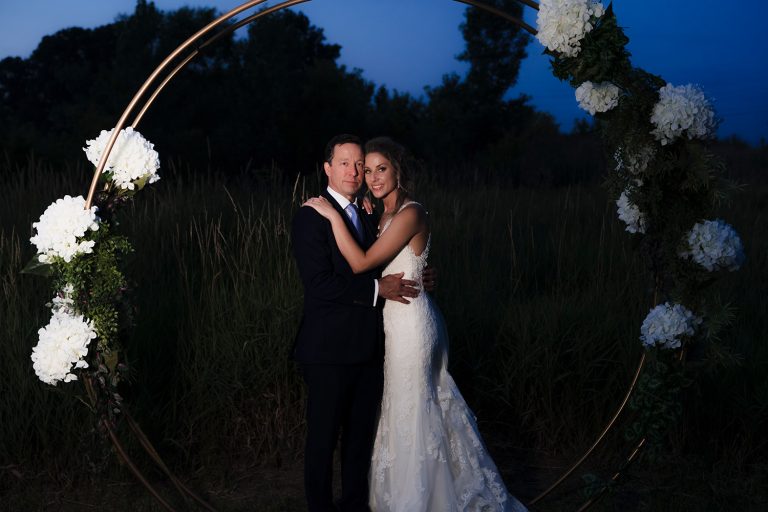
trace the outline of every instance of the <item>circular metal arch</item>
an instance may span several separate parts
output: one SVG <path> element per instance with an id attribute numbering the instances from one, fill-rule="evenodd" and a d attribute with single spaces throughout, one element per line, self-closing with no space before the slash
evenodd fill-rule
<path id="1" fill-rule="evenodd" d="M 129 116 L 138 108 L 138 112 L 129 126 L 136 128 L 149 108 L 168 84 L 203 50 L 223 37 L 261 17 L 312 0 L 286 0 L 271 7 L 265 8 L 231 24 L 225 24 L 239 14 L 267 2 L 267 0 L 250 0 L 232 9 L 211 22 L 187 39 L 165 58 L 143 83 L 121 115 L 113 130 L 98 164 L 95 169 L 87 195 L 85 209 L 91 208 L 98 181 L 105 167 L 120 130 L 125 127 Z M 563 482 L 593 453 L 616 423 L 626 406 L 635 389 L 646 360 L 644 353 L 638 364 L 633 377 L 622 401 L 611 418 L 588 450 L 546 489 L 530 501 L 528 505 L 536 504 L 548 495 Z M 533 35 L 537 33 L 536 29 L 518 18 L 477 0 L 451 0 L 484 10 L 515 24 Z M 615 472 L 610 480 L 616 481 L 623 471 L 637 456 L 645 441 L 644 437 L 633 449 L 621 469 Z M 156 87 L 139 108 L 140 103 L 152 86 L 165 72 L 165 77 Z M 522 4 L 538 11 L 540 5 L 532 0 L 516 0 Z M 579 507 L 578 511 L 586 510 L 597 501 L 598 496 L 588 500 Z M 223 24 L 224 27 L 214 34 Z"/>

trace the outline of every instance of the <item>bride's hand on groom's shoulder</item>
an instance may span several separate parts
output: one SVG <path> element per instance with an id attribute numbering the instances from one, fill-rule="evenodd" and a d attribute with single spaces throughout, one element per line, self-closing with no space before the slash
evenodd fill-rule
<path id="1" fill-rule="evenodd" d="M 306 206 L 310 207 L 314 209 L 324 217 L 330 219 L 332 215 L 337 212 L 335 210 L 328 200 L 323 197 L 312 197 L 303 203 L 302 206 Z"/>
<path id="2" fill-rule="evenodd" d="M 372 214 L 375 207 L 370 198 L 366 195 L 367 196 L 363 196 L 362 201 L 360 202 L 360 206 L 368 215 Z"/>
<path id="3" fill-rule="evenodd" d="M 400 302 L 406 304 L 411 304 L 407 298 L 414 298 L 418 296 L 419 292 L 416 281 L 404 279 L 401 277 L 405 274 L 401 272 L 396 274 L 390 274 L 379 279 L 379 296 L 389 300 Z"/>

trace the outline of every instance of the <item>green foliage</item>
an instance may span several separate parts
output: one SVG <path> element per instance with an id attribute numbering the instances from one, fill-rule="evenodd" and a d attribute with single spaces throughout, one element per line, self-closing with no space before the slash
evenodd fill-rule
<path id="1" fill-rule="evenodd" d="M 121 360 L 121 328 L 125 328 L 131 319 L 126 314 L 129 309 L 124 303 L 123 294 L 127 287 L 127 282 L 122 270 L 124 256 L 132 251 L 131 244 L 125 236 L 113 234 L 109 222 L 101 221 L 98 229 L 87 237 L 95 242 L 93 252 L 75 256 L 69 263 L 57 257 L 48 265 L 35 264 L 36 255 L 25 268 L 26 273 L 32 273 L 29 269 L 48 267 L 45 272 L 34 272 L 51 278 L 52 292 L 63 297 L 62 290 L 71 287 L 72 291 L 66 295 L 73 300 L 73 310 L 89 321 L 97 335 L 96 342 L 91 345 L 88 355 L 85 359 L 88 364 L 87 369 L 74 371 L 87 381 L 86 387 L 96 393 L 90 397 L 90 405 L 95 413 L 100 427 L 103 419 L 114 423 L 121 408 L 122 398 L 116 389 L 127 376 L 128 368 Z"/>
<path id="2" fill-rule="evenodd" d="M 52 286 L 54 293 L 63 290 L 68 286 L 72 286 L 75 309 L 92 321 L 99 338 L 99 350 L 116 350 L 118 327 L 118 307 L 127 282 L 121 270 L 121 257 L 131 251 L 130 242 L 123 236 L 111 234 L 108 222 L 101 222 L 97 231 L 87 238 L 96 242 L 92 253 L 78 255 L 69 263 L 58 257 L 49 265 L 35 263 L 37 256 L 24 268 L 48 267 L 44 275 L 53 277 Z"/>
<path id="3" fill-rule="evenodd" d="M 596 22 L 593 30 L 586 34 L 581 44 L 582 49 L 576 57 L 560 57 L 556 54 L 547 50 L 547 53 L 555 57 L 551 63 L 554 76 L 562 80 L 568 80 L 573 87 L 577 87 L 586 81 L 600 82 L 607 81 L 618 82 L 619 78 L 625 76 L 632 68 L 629 60 L 630 54 L 625 48 L 629 40 L 618 25 L 611 4 Z"/>
<path id="4" fill-rule="evenodd" d="M 635 444 L 644 439 L 646 443 L 640 456 L 652 463 L 660 460 L 668 449 L 667 440 L 670 429 L 677 424 L 682 414 L 681 392 L 684 386 L 690 385 L 690 381 L 686 379 L 682 362 L 674 352 L 654 348 L 637 383 L 637 388 L 629 402 L 630 408 L 636 412 L 635 418 L 625 430 L 626 439 Z"/>

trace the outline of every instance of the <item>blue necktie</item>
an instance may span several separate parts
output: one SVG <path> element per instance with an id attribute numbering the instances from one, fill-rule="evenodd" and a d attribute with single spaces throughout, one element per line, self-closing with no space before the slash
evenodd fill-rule
<path id="1" fill-rule="evenodd" d="M 357 232 L 357 238 L 361 241 L 363 238 L 363 233 L 361 221 L 359 215 L 357 208 L 354 203 L 350 203 L 345 209 L 351 220 Z"/>

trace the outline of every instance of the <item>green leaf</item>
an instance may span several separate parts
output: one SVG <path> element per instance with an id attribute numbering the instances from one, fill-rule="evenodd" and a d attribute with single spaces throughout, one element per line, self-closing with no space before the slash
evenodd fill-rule
<path id="1" fill-rule="evenodd" d="M 28 274 L 37 275 L 45 277 L 51 277 L 53 274 L 53 265 L 49 263 L 44 263 L 39 261 L 37 254 L 30 261 L 20 272 L 23 274 Z"/>

